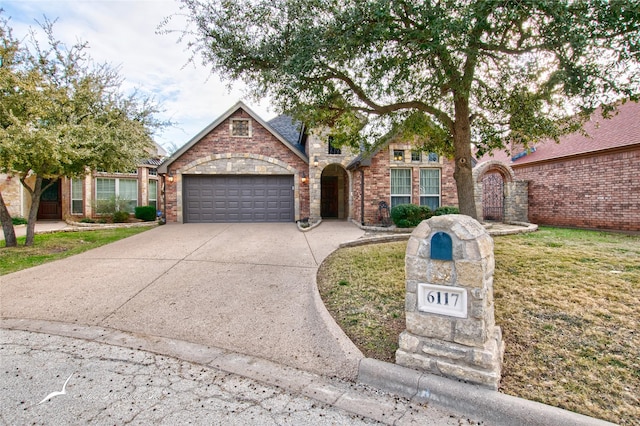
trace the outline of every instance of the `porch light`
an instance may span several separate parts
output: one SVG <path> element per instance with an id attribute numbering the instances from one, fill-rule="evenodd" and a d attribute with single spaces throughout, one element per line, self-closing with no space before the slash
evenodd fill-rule
<path id="1" fill-rule="evenodd" d="M 174 173 L 170 172 L 169 171 L 167 179 L 168 181 L 168 182 L 172 183 L 174 180 L 173 174 Z"/>
<path id="2" fill-rule="evenodd" d="M 303 184 L 307 183 L 308 179 L 308 178 L 305 172 L 302 172 L 301 177 L 301 181 Z"/>

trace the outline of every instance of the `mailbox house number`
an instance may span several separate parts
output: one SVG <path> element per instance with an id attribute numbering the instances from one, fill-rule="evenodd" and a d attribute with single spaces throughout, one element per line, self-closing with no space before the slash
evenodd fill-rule
<path id="1" fill-rule="evenodd" d="M 420 283 L 418 286 L 418 307 L 419 311 L 432 313 L 463 318 L 467 318 L 467 290 L 463 288 Z"/>

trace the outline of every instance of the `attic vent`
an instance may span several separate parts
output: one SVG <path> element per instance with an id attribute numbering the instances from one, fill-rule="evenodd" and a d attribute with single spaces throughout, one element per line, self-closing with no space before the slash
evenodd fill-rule
<path id="1" fill-rule="evenodd" d="M 233 137 L 251 137 L 251 128 L 249 119 L 232 119 L 230 124 L 231 128 L 230 130 Z"/>

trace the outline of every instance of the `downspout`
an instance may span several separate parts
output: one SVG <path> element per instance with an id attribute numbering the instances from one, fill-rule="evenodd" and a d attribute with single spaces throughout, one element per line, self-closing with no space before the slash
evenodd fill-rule
<path id="1" fill-rule="evenodd" d="M 163 223 L 165 224 L 167 223 L 166 210 L 166 174 L 162 174 L 162 187 L 163 207 Z"/>
<path id="2" fill-rule="evenodd" d="M 364 218 L 364 208 L 365 204 L 364 197 L 365 194 L 364 189 L 364 182 L 365 184 L 364 176 L 364 170 L 361 166 L 361 217 L 361 225 L 363 226 L 365 225 Z"/>

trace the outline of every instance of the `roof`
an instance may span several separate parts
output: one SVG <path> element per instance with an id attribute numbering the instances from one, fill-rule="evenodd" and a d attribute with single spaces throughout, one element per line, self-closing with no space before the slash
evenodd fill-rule
<path id="1" fill-rule="evenodd" d="M 503 150 L 494 152 L 493 156 L 487 155 L 482 157 L 481 162 L 492 160 L 499 160 L 514 166 L 525 164 L 550 160 L 579 155 L 589 154 L 636 145 L 640 145 L 640 103 L 629 101 L 623 104 L 619 104 L 616 111 L 612 112 L 610 118 L 606 119 L 602 117 L 601 109 L 596 110 L 584 125 L 585 134 L 578 132 L 560 137 L 559 144 L 552 140 L 545 140 L 533 145 L 529 153 L 519 156 L 512 157 Z"/>
<path id="2" fill-rule="evenodd" d="M 285 115 L 280 115 L 267 122 L 273 129 L 292 145 L 296 147 L 300 151 L 304 153 L 306 148 L 300 143 L 302 139 L 302 134 L 304 131 L 304 125 L 299 121 L 294 120 L 291 116 Z"/>
<path id="3" fill-rule="evenodd" d="M 168 167 L 179 158 L 187 151 L 205 137 L 209 133 L 216 128 L 237 111 L 241 109 L 273 135 L 282 143 L 307 163 L 308 159 L 304 152 L 299 150 L 297 147 L 286 139 L 269 124 L 263 120 L 240 100 L 223 114 L 207 126 L 179 149 L 170 157 L 165 160 L 158 168 L 158 173 L 162 174 L 167 173 Z"/>

